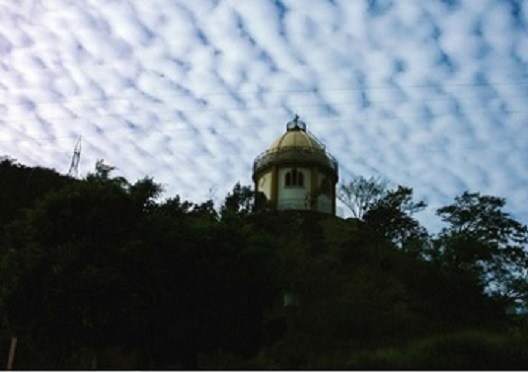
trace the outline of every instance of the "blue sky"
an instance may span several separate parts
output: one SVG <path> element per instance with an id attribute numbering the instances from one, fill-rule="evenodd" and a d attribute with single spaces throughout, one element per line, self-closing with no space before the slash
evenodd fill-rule
<path id="1" fill-rule="evenodd" d="M 528 2 L 520 0 L 387 1 L 363 0 L 294 0 L 284 1 L 234 0 L 219 1 L 163 0 L 0 0 L 0 155 L 9 155 L 24 164 L 48 167 L 67 173 L 76 138 L 82 135 L 81 174 L 91 171 L 98 158 L 118 168 L 116 173 L 132 181 L 149 175 L 165 187 L 165 196 L 178 195 L 198 203 L 213 195 L 219 201 L 237 181 L 250 185 L 252 160 L 284 132 L 286 123 L 296 112 L 339 162 L 341 181 L 356 175 L 387 177 L 392 183 L 412 187 L 417 197 L 430 203 L 421 218 L 427 226 L 439 227 L 434 210 L 451 202 L 455 196 L 466 190 L 504 197 L 508 200 L 507 210 L 523 223 L 528 223 Z"/>

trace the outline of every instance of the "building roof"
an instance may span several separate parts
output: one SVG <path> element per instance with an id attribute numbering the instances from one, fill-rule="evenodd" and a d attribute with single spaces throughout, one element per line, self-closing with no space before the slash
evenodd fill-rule
<path id="1" fill-rule="evenodd" d="M 298 127 L 288 128 L 286 133 L 272 143 L 268 150 L 272 151 L 287 147 L 307 147 L 317 151 L 320 151 L 324 153 L 324 146 L 321 144 L 304 129 Z"/>
<path id="2" fill-rule="evenodd" d="M 283 163 L 315 163 L 330 168 L 337 174 L 337 162 L 334 157 L 325 151 L 325 146 L 306 130 L 306 124 L 297 116 L 291 121 L 286 124 L 287 131 L 283 135 L 273 142 L 271 146 L 263 153 L 258 156 L 254 163 L 254 172 L 258 172 L 269 165 Z"/>

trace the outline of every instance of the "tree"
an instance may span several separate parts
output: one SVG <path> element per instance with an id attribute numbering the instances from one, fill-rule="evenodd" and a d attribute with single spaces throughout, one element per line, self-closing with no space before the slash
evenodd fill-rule
<path id="1" fill-rule="evenodd" d="M 413 190 L 407 187 L 399 186 L 396 189 L 387 191 L 371 205 L 364 215 L 364 220 L 376 233 L 379 237 L 383 237 L 402 249 L 411 252 L 416 255 L 420 255 L 423 251 L 424 246 L 427 242 L 428 236 L 426 229 L 413 217 L 414 214 L 423 210 L 427 206 L 424 201 L 413 202 Z"/>
<path id="2" fill-rule="evenodd" d="M 362 176 L 356 176 L 350 182 L 340 184 L 338 190 L 337 195 L 338 199 L 346 205 L 350 210 L 355 218 L 362 219 L 364 215 L 372 205 L 373 205 L 386 194 L 387 190 L 388 181 L 380 177 L 371 177 L 367 179 Z"/>
<path id="3" fill-rule="evenodd" d="M 528 262 L 526 247 L 528 240 L 528 231 L 527 227 L 514 219 L 507 213 L 503 211 L 507 201 L 502 198 L 466 192 L 455 198 L 455 203 L 438 209 L 437 213 L 441 218 L 448 225 L 442 229 L 436 240 L 435 259 L 447 268 L 470 273 L 481 282 L 482 286 L 492 293 L 508 297 L 513 300 L 517 300 L 522 297 L 526 298 L 526 293 L 519 293 L 519 289 L 526 289 L 526 269 Z"/>
<path id="4" fill-rule="evenodd" d="M 134 255 L 136 261 L 141 263 L 142 277 L 134 284 L 144 289 L 141 296 L 142 309 L 142 349 L 146 359 L 152 361 L 146 367 L 160 369 L 170 368 L 196 369 L 199 353 L 211 353 L 218 349 L 246 355 L 255 352 L 260 346 L 263 310 L 274 295 L 273 275 L 276 271 L 273 260 L 273 250 L 266 236 L 261 232 L 254 231 L 248 224 L 226 224 L 218 219 L 210 201 L 197 205 L 182 201 L 177 197 L 156 205 L 149 214 L 148 219 L 139 232 L 148 248 Z"/>
<path id="5" fill-rule="evenodd" d="M 144 181 L 132 186 L 131 191 L 110 179 L 92 179 L 73 183 L 40 199 L 38 203 L 5 229 L 6 237 L 3 245 L 4 253 L 0 260 L 2 305 L 11 330 L 28 338 L 37 344 L 39 349 L 53 350 L 55 357 L 51 368 L 68 368 L 67 359 L 82 347 L 93 351 L 95 362 L 99 351 L 106 347 L 126 345 L 135 339 L 130 335 L 137 327 L 131 320 L 137 318 L 137 308 L 133 305 L 138 292 L 130 284 L 136 282 L 137 271 L 127 270 L 127 259 L 135 260 L 129 253 L 136 251 L 136 246 L 144 246 L 136 234 L 143 224 L 143 202 L 135 198 L 136 190 L 144 187 Z"/>
<path id="6" fill-rule="evenodd" d="M 0 157 L 0 192 L 0 229 L 16 217 L 23 209 L 32 207 L 38 199 L 42 197 L 49 192 L 58 190 L 65 186 L 75 181 L 68 177 L 61 175 L 53 170 L 40 167 L 29 167 L 19 164 L 13 159 L 6 157 Z M 0 240 L 2 239 L 0 233 Z"/>
<path id="7" fill-rule="evenodd" d="M 222 218 L 226 218 L 228 216 L 234 216 L 243 217 L 248 215 L 254 211 L 255 205 L 255 198 L 254 191 L 248 186 L 242 186 L 237 182 L 230 193 L 226 197 L 222 206 L 221 205 L 220 214 Z"/>
<path id="8" fill-rule="evenodd" d="M 118 185 L 124 188 L 125 187 L 130 186 L 127 180 L 123 177 L 110 177 L 110 174 L 117 168 L 104 163 L 104 159 L 97 159 L 95 166 L 95 172 L 87 174 L 86 180 L 90 182 L 104 182 L 109 181 Z"/>
<path id="9" fill-rule="evenodd" d="M 146 177 L 137 181 L 133 184 L 128 187 L 128 191 L 132 199 L 139 205 L 144 208 L 150 208 L 154 206 L 156 198 L 162 193 L 162 186 L 154 182 L 152 178 Z"/>
<path id="10" fill-rule="evenodd" d="M 85 369 L 91 366 L 110 369 L 329 369 L 349 365 L 361 367 L 366 365 L 354 357 L 365 352 L 382 359 L 391 355 L 395 364 L 372 365 L 386 368 L 423 366 L 413 362 L 415 357 L 423 358 L 426 366 L 450 365 L 431 361 L 429 348 L 412 349 L 416 342 L 468 329 L 495 332 L 506 324 L 502 298 L 487 296 L 473 276 L 490 280 L 496 293 L 516 299 L 528 298 L 528 284 L 524 276 L 526 228 L 501 211 L 505 201 L 476 194 L 463 195 L 438 212 L 448 225 L 435 240 L 437 251 L 431 253 L 431 260 L 421 260 L 406 252 L 423 254 L 422 234 L 428 235 L 413 217 L 426 206 L 424 202 L 413 200 L 412 189 L 399 186 L 382 194 L 365 208 L 361 220 L 343 220 L 327 214 L 290 211 L 251 213 L 250 187 L 236 186 L 226 198 L 220 217 L 211 200 L 196 205 L 176 197 L 159 202 L 157 198 L 162 189 L 148 177 L 133 183 L 114 177 L 104 170 L 83 180 L 75 180 L 38 198 L 36 204 L 27 205 L 3 228 L 0 243 L 0 311 L 4 335 L 15 331 L 22 353 L 15 368 Z M 523 362 L 524 344 L 513 344 L 521 352 L 513 354 L 505 343 L 477 349 L 463 339 L 449 351 L 457 360 L 485 349 L 490 361 L 497 361 L 494 351 Z M 432 349 L 441 363 L 451 337 Z M 412 363 L 397 364 L 401 354 Z M 5 335 L 0 345 L 7 349 Z"/>

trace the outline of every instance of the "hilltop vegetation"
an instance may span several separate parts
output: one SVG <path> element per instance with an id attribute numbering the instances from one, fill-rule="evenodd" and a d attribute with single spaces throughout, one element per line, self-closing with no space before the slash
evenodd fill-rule
<path id="1" fill-rule="evenodd" d="M 504 212 L 505 199 L 468 192 L 454 198 L 453 203 L 437 210 L 446 227 L 437 235 L 430 235 L 413 216 L 426 205 L 413 199 L 412 190 L 401 186 L 381 194 L 356 217 L 345 220 L 317 212 L 271 211 L 259 203 L 256 209 L 251 189 L 237 184 L 217 210 L 211 200 L 198 205 L 176 197 L 160 200 L 162 189 L 149 177 L 133 183 L 111 175 L 112 168 L 98 162 L 94 173 L 79 181 L 47 169 L 26 167 L 6 158 L 0 161 L 0 270 L 1 362 L 6 364 L 11 337 L 18 337 L 14 369 L 484 369 L 528 369 L 528 336 L 525 317 L 508 315 L 506 310 L 525 305 L 528 294 L 526 275 L 527 228 Z"/>

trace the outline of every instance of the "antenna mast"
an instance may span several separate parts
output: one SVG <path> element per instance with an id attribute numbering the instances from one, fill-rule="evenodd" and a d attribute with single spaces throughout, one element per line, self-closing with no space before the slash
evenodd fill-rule
<path id="1" fill-rule="evenodd" d="M 81 136 L 78 136 L 74 149 L 71 161 L 70 167 L 67 175 L 75 178 L 79 178 L 79 165 L 81 153 Z"/>

